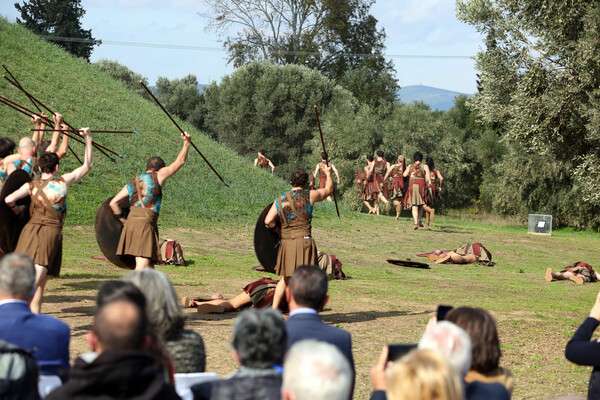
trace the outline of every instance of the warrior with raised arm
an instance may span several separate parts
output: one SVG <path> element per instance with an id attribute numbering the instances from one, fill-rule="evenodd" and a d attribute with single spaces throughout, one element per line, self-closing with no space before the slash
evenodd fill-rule
<path id="1" fill-rule="evenodd" d="M 293 272 L 303 264 L 317 265 L 318 257 L 316 245 L 311 234 L 312 211 L 314 203 L 325 200 L 334 190 L 331 176 L 332 166 L 325 166 L 326 183 L 324 188 L 316 190 L 307 189 L 308 181 L 308 175 L 303 169 L 298 169 L 293 172 L 290 179 L 291 190 L 277 197 L 265 218 L 265 225 L 270 229 L 275 228 L 277 217 L 281 223 L 281 242 L 278 249 L 277 262 L 275 269 L 275 273 L 282 277 L 276 286 L 272 307 L 277 309 L 284 295 L 287 284 Z"/>
<path id="2" fill-rule="evenodd" d="M 31 218 L 22 230 L 16 247 L 15 252 L 29 255 L 35 261 L 36 275 L 36 291 L 30 305 L 31 309 L 34 313 L 40 313 L 44 288 L 49 275 L 58 277 L 60 272 L 62 255 L 62 228 L 66 212 L 66 197 L 69 186 L 83 178 L 92 169 L 92 140 L 89 128 L 82 128 L 80 134 L 85 140 L 85 159 L 83 165 L 71 172 L 58 177 L 59 165 L 59 157 L 54 153 L 44 153 L 39 159 L 39 167 L 41 171 L 41 177 L 23 185 L 17 190 L 5 198 L 5 203 L 18 215 L 23 213 L 25 206 L 17 206 L 16 201 L 27 196 L 31 196 Z"/>
<path id="3" fill-rule="evenodd" d="M 271 168 L 271 172 L 273 175 L 275 167 L 271 160 L 267 158 L 266 158 L 264 150 L 259 150 L 257 154 L 257 158 L 254 161 L 254 166 L 258 166 L 260 168 L 265 168 L 269 167 Z"/>
<path id="4" fill-rule="evenodd" d="M 116 252 L 117 255 L 129 255 L 135 257 L 135 269 L 139 270 L 152 267 L 161 260 L 158 233 L 157 222 L 161 206 L 162 188 L 167 179 L 173 176 L 185 163 L 191 141 L 190 135 L 186 132 L 181 134 L 183 146 L 175 161 L 167 167 L 161 157 L 153 157 L 148 160 L 146 171 L 125 185 L 111 201 L 110 205 L 115 217 L 121 221 L 124 225 Z M 126 219 L 120 204 L 128 199 L 131 206 L 129 215 Z"/>
<path id="5" fill-rule="evenodd" d="M 314 176 L 319 176 L 319 189 L 325 188 L 326 183 L 326 179 L 325 168 L 328 163 L 331 167 L 337 178 L 336 185 L 340 185 L 340 179 L 339 174 L 337 170 L 333 164 L 327 159 L 326 155 L 323 151 L 321 154 L 321 161 L 317 165 L 314 172 Z M 328 201 L 332 201 L 330 195 L 327 199 Z"/>

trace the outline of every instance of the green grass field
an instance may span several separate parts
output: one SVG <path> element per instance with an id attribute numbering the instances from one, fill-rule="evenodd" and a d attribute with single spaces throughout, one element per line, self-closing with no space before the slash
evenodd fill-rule
<path id="1" fill-rule="evenodd" d="M 351 280 L 331 282 L 329 292 L 331 299 L 322 316 L 326 322 L 352 332 L 357 374 L 356 399 L 367 399 L 371 390 L 369 374 L 382 346 L 387 343 L 417 341 L 438 304 L 464 305 L 482 307 L 492 312 L 498 323 L 503 354 L 501 364 L 511 369 L 516 378 L 515 399 L 546 399 L 558 394 L 585 394 L 591 369 L 573 365 L 564 358 L 564 346 L 588 313 L 600 288 L 597 283 L 577 285 L 570 281 L 549 283 L 544 280 L 544 271 L 549 266 L 558 269 L 579 260 L 600 266 L 600 257 L 597 252 L 598 234 L 586 232 L 555 231 L 552 237 L 527 235 L 525 228 L 511 225 L 496 226 L 481 222 L 467 222 L 451 217 L 437 217 L 430 229 L 413 231 L 408 215 L 397 222 L 391 217 L 344 213 L 341 220 L 316 210 L 313 222 L 315 237 L 320 250 L 338 256 Z M 253 271 L 250 267 L 258 264 L 253 250 L 252 237 L 254 221 L 230 223 L 207 223 L 201 228 L 191 228 L 184 222 L 175 228 L 161 228 L 161 238 L 175 238 L 182 243 L 188 265 L 184 267 L 159 266 L 171 278 L 179 296 L 207 296 L 218 291 L 226 297 L 236 296 L 244 285 L 267 274 Z M 88 350 L 83 335 L 90 328 L 97 288 L 105 279 L 119 279 L 126 271 L 89 257 L 100 254 L 91 226 L 66 227 L 62 277 L 50 281 L 44 310 L 69 322 L 73 330 L 72 357 Z M 235 369 L 235 364 L 229 353 L 231 326 L 236 315 L 198 315 L 191 308 L 187 325 L 204 336 L 208 353 L 207 368 L 224 376 Z M 398 267 L 387 263 L 386 258 L 416 258 L 414 254 L 441 248 L 453 248 L 476 241 L 483 242 L 493 255 L 495 267 L 446 265 L 434 265 L 428 270 Z"/>
<path id="2" fill-rule="evenodd" d="M 544 282 L 544 272 L 547 267 L 558 269 L 579 260 L 600 268 L 599 233 L 558 230 L 551 237 L 526 235 L 526 228 L 498 217 L 457 214 L 436 217 L 431 229 L 414 231 L 408 215 L 396 222 L 393 217 L 358 214 L 342 208 L 342 219 L 338 220 L 332 203 L 324 202 L 317 206 L 313 222 L 318 249 L 338 256 L 351 280 L 330 283 L 331 300 L 323 314 L 324 321 L 352 332 L 357 371 L 356 399 L 368 398 L 370 391 L 369 373 L 384 343 L 417 341 L 438 303 L 488 308 L 498 320 L 503 352 L 502 365 L 511 369 L 516 377 L 515 399 L 543 399 L 566 393 L 585 394 L 591 368 L 575 366 L 564 359 L 564 346 L 590 309 L 600 288 L 598 284 L 576 285 L 571 282 Z M 0 18 L 0 63 L 6 64 L 25 88 L 61 113 L 72 125 L 104 129 L 135 129 L 140 136 L 96 135 L 95 140 L 126 155 L 128 160 L 112 163 L 95 151 L 95 164 L 91 173 L 69 192 L 62 276 L 49 282 L 44 311 L 65 320 L 72 327 L 72 357 L 89 350 L 83 337 L 91 326 L 96 291 L 103 280 L 120 278 L 125 271 L 90 257 L 100 253 L 93 234 L 93 219 L 98 206 L 144 168 L 145 158 L 160 154 L 168 162 L 175 157 L 181 146 L 178 131 L 154 104 L 141 99 L 87 64 Z M 188 267 L 159 267 L 170 276 L 180 296 L 206 296 L 216 292 L 233 297 L 246 284 L 264 275 L 249 268 L 258 264 L 253 251 L 252 230 L 259 211 L 287 186 L 284 181 L 252 167 L 252 160 L 242 158 L 184 123 L 202 152 L 232 187 L 227 190 L 197 155 L 190 152 L 189 163 L 166 185 L 160 225 L 161 238 L 173 238 L 182 242 Z M 397 267 L 385 262 L 387 258 L 415 258 L 415 254 L 440 248 L 448 249 L 475 242 L 483 242 L 493 255 L 495 267 L 441 265 L 428 270 Z M 201 316 L 190 310 L 188 326 L 202 334 L 207 344 L 208 369 L 225 376 L 236 368 L 229 354 L 230 328 L 236 314 Z M 26 118 L 0 105 L 0 135 L 19 139 L 31 125 Z M 26 98 L 0 79 L 0 93 L 27 106 Z M 60 167 L 68 172 L 78 164 L 68 156 Z M 82 155 L 83 146 L 73 143 L 73 149 Z"/>

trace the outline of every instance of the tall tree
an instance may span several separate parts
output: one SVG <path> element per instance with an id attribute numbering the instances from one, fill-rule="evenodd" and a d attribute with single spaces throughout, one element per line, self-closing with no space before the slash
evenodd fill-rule
<path id="1" fill-rule="evenodd" d="M 391 103 L 395 100 L 398 87 L 392 62 L 383 57 L 385 34 L 384 29 L 377 29 L 377 20 L 368 12 L 375 0 L 251 0 L 247 1 L 229 0 L 205 0 L 210 9 L 201 15 L 210 21 L 207 27 L 214 30 L 225 39 L 224 45 L 235 68 L 254 60 L 266 60 L 279 64 L 297 64 L 316 69 L 351 90 L 360 101 L 376 106 L 383 102 Z M 362 90 L 367 86 L 371 87 L 369 91 Z"/>
<path id="2" fill-rule="evenodd" d="M 27 0 L 22 5 L 15 3 L 15 7 L 21 14 L 21 19 L 17 18 L 17 22 L 39 35 L 44 36 L 48 40 L 52 41 L 52 37 L 61 38 L 60 40 L 54 40 L 57 44 L 76 56 L 83 58 L 89 61 L 90 56 L 94 46 L 99 45 L 102 41 L 96 40 L 92 37 L 91 30 L 86 30 L 82 28 L 80 20 L 85 14 L 85 10 L 81 6 L 81 0 Z"/>
<path id="3" fill-rule="evenodd" d="M 509 139 L 518 140 L 528 152 L 551 156 L 567 168 L 569 174 L 575 175 L 572 190 L 580 194 L 583 200 L 595 205 L 600 205 L 600 64 L 598 57 L 600 46 L 600 2 L 584 0 L 555 1 L 551 0 L 457 0 L 457 12 L 460 19 L 474 26 L 486 36 L 486 49 L 476 56 L 476 65 L 480 73 L 480 92 L 473 97 L 471 103 L 486 122 L 498 124 Z"/>

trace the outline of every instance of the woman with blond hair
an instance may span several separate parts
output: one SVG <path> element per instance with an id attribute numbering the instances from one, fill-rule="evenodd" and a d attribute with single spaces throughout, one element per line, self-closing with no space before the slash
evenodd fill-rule
<path id="1" fill-rule="evenodd" d="M 432 350 L 414 350 L 396 362 L 387 370 L 387 400 L 460 400 L 464 398 L 462 383 L 456 372 L 439 352 Z"/>

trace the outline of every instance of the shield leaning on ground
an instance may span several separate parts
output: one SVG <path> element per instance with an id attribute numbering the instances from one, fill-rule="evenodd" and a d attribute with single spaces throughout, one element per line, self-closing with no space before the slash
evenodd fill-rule
<path id="1" fill-rule="evenodd" d="M 135 270 L 135 257 L 131 256 L 117 256 L 116 252 L 123 226 L 121 222 L 114 217 L 114 214 L 109 204 L 113 197 L 111 197 L 102 203 L 96 215 L 94 227 L 97 242 L 103 254 L 109 262 L 121 268 Z M 130 207 L 122 205 L 123 213 L 127 215 Z"/>
<path id="2" fill-rule="evenodd" d="M 404 260 L 394 259 L 387 259 L 387 262 L 391 264 L 407 267 L 419 268 L 426 269 L 431 269 L 429 265 L 429 264 L 408 259 Z"/>
<path id="3" fill-rule="evenodd" d="M 266 206 L 259 216 L 254 231 L 254 247 L 257 258 L 266 271 L 274 274 L 277 261 L 278 248 L 281 240 L 280 231 L 281 233 L 281 224 L 279 218 L 276 218 L 276 228 L 272 230 L 267 228 L 265 225 L 265 219 L 267 214 L 271 208 L 273 203 Z"/>
<path id="4" fill-rule="evenodd" d="M 19 236 L 23 228 L 30 218 L 29 209 L 32 197 L 28 196 L 17 201 L 16 204 L 25 206 L 25 213 L 21 216 L 15 215 L 11 208 L 7 206 L 4 200 L 9 195 L 21 187 L 25 183 L 31 182 L 31 178 L 29 174 L 22 170 L 17 170 L 9 175 L 2 188 L 0 195 L 0 254 L 6 254 L 13 251 L 16 247 Z"/>

